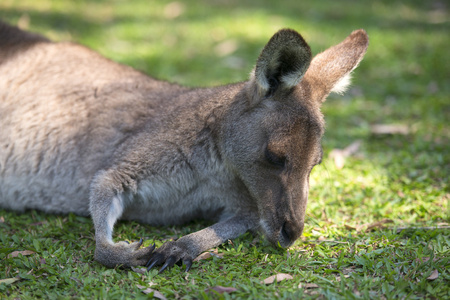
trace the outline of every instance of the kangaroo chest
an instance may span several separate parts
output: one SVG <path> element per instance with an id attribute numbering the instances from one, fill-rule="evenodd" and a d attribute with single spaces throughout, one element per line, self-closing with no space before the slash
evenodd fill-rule
<path id="1" fill-rule="evenodd" d="M 151 179 L 144 180 L 139 183 L 136 193 L 127 195 L 125 211 L 122 219 L 128 219 L 137 220 L 154 225 L 168 225 L 181 224 L 197 218 L 216 220 L 234 209 L 238 200 L 238 193 L 232 179 L 225 175 L 225 172 L 212 172 L 215 174 L 200 174 L 189 171 L 183 170 L 170 177 L 155 177 Z"/>

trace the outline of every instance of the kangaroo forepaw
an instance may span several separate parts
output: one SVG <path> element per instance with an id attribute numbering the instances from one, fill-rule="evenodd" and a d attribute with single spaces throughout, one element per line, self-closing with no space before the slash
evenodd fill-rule
<path id="1" fill-rule="evenodd" d="M 188 272 L 192 265 L 194 257 L 190 254 L 189 250 L 183 244 L 179 244 L 176 242 L 167 242 L 155 251 L 150 259 L 146 265 L 148 271 L 150 271 L 153 267 L 157 266 L 162 265 L 161 269 L 159 270 L 159 274 L 169 267 L 173 266 L 177 263 L 182 262 L 186 267 L 185 271 Z"/>
<path id="2" fill-rule="evenodd" d="M 152 256 L 153 252 L 155 248 L 155 244 L 147 247 L 141 248 L 143 242 L 142 238 L 138 241 L 131 243 L 125 241 L 112 244 L 97 244 L 95 252 L 95 259 L 104 265 L 108 267 L 114 267 L 118 265 L 123 265 L 124 267 L 141 266 L 145 265 Z"/>

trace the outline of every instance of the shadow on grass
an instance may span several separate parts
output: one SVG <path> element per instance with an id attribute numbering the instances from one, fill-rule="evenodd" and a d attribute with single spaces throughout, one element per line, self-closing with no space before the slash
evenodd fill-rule
<path id="1" fill-rule="evenodd" d="M 86 17 L 83 13 L 83 7 L 78 7 L 73 11 L 39 10 L 31 8 L 4 8 L 0 13 L 0 18 L 17 21 L 21 16 L 29 15 L 33 28 L 38 28 L 45 31 L 53 31 L 62 34 L 69 33 L 73 40 L 77 41 L 81 39 L 86 41 L 95 40 L 101 37 L 102 33 L 112 28 L 117 24 L 132 24 L 145 27 L 161 23 L 162 27 L 177 24 L 205 24 L 205 35 L 210 24 L 219 24 L 216 20 L 225 19 L 256 19 L 262 17 L 272 19 L 282 18 L 281 27 L 306 27 L 294 28 L 302 32 L 327 32 L 327 37 L 334 36 L 333 41 L 320 38 L 319 34 L 312 36 L 313 40 L 312 47 L 315 53 L 342 39 L 354 29 L 363 28 L 370 32 L 395 32 L 400 40 L 404 32 L 448 32 L 449 26 L 443 17 L 448 16 L 445 6 L 437 2 L 417 1 L 410 1 L 399 3 L 393 3 L 389 1 L 331 1 L 309 2 L 293 1 L 277 2 L 265 0 L 261 1 L 250 0 L 246 1 L 224 1 L 220 0 L 212 1 L 201 0 L 193 2 L 186 6 L 186 11 L 176 19 L 169 19 L 162 14 L 154 12 L 153 5 L 149 2 L 146 12 L 127 13 L 115 12 L 106 21 L 101 18 Z M 268 32 L 265 37 L 256 40 L 243 34 L 234 36 L 245 49 L 240 54 L 253 63 L 260 50 L 272 33 Z M 136 67 L 142 65 L 142 61 L 146 60 L 145 65 L 152 69 L 159 69 L 161 57 L 152 56 L 138 57 L 132 57 L 134 53 L 129 53 L 129 57 L 123 61 Z M 211 51 L 211 55 L 204 53 L 199 63 L 204 60 L 204 66 L 208 66 L 218 58 Z M 360 67 L 362 73 L 368 72 L 368 66 L 378 63 L 368 55 L 365 64 Z M 111 3 L 107 1 L 95 1 L 97 9 L 110 7 Z M 427 18 L 419 17 L 417 11 L 425 12 Z M 161 37 L 154 39 L 160 43 Z M 182 60 L 176 63 L 182 64 Z M 149 42 L 144 39 L 143 43 Z"/>

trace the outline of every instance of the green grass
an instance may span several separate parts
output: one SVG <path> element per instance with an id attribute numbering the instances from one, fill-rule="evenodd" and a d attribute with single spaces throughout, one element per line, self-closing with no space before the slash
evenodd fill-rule
<path id="1" fill-rule="evenodd" d="M 367 55 L 354 74 L 354 84 L 345 96 L 331 96 L 322 108 L 328 125 L 324 140 L 325 160 L 312 173 L 306 225 L 303 238 L 288 250 L 274 249 L 262 238 L 247 234 L 217 248 L 222 258 L 215 257 L 195 263 L 188 274 L 177 266 L 159 276 L 155 270 L 142 274 L 129 270 L 105 268 L 93 260 L 94 232 L 91 220 L 73 215 L 55 216 L 32 211 L 22 214 L 0 210 L 0 279 L 21 278 L 13 283 L 0 283 L 0 298 L 19 299 L 50 298 L 149 298 L 138 286 L 150 287 L 169 298 L 200 299 L 242 298 L 246 299 L 297 298 L 364 299 L 449 299 L 450 239 L 449 224 L 450 130 L 450 96 L 448 47 L 450 43 L 449 4 L 444 1 L 264 1 L 239 0 L 190 1 L 183 5 L 181 14 L 174 19 L 167 10 L 168 1 L 91 1 L 5 0 L 0 3 L 0 18 L 44 34 L 57 41 L 70 40 L 87 45 L 114 60 L 130 65 L 156 77 L 193 86 L 212 86 L 246 79 L 262 47 L 278 28 L 290 27 L 300 31 L 316 53 L 340 41 L 354 29 L 366 28 L 371 40 Z M 116 240 L 147 238 L 146 245 L 155 242 L 160 246 L 164 241 L 201 229 L 206 223 L 194 223 L 179 227 L 157 228 L 133 222 L 120 222 L 116 228 Z M 347 159 L 344 168 L 338 169 L 328 155 L 334 148 L 344 148 L 356 140 L 362 141 L 359 151 Z M 400 124 L 413 129 L 409 135 L 375 135 L 371 130 L 372 124 Z M 289 273 L 293 279 L 267 285 L 260 282 L 275 273 Z M 237 288 L 235 292 L 221 295 L 204 290 L 218 285 Z M 393 221 L 366 233 L 367 224 L 385 219 Z M 32 255 L 9 257 L 12 251 L 33 250 Z M 428 279 L 436 270 L 439 274 L 435 280 Z M 411 228 L 399 232 L 398 227 Z M 316 284 L 304 289 L 307 283 Z"/>

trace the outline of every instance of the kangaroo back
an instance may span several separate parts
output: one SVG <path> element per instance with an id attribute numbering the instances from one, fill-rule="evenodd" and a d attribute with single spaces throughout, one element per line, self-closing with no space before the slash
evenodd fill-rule
<path id="1" fill-rule="evenodd" d="M 25 51 L 36 44 L 40 43 L 51 42 L 48 39 L 38 34 L 23 31 L 16 27 L 11 26 L 1 21 L 0 22 L 0 64 L 7 60 L 10 56 L 19 54 L 20 52 Z"/>

